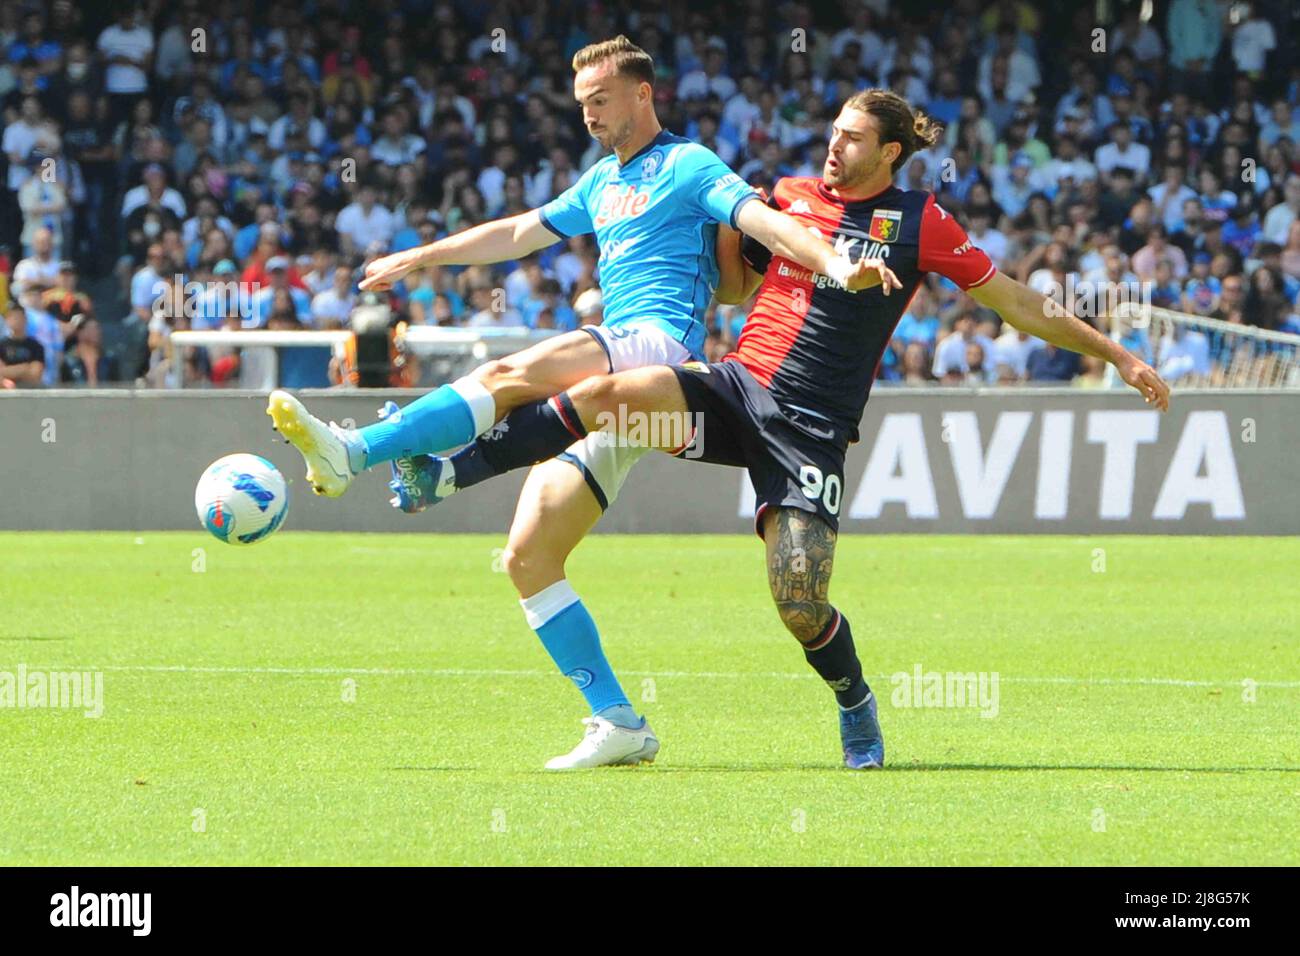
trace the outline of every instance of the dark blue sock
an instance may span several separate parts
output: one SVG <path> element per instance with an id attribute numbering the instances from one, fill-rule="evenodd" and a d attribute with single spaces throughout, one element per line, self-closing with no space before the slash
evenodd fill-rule
<path id="1" fill-rule="evenodd" d="M 833 610 L 832 617 L 820 635 L 812 642 L 804 646 L 805 657 L 808 662 L 834 692 L 838 704 L 847 711 L 862 703 L 871 691 L 864 678 L 853 640 L 849 623 L 837 610 Z"/>
<path id="2" fill-rule="evenodd" d="M 505 472 L 547 460 L 562 452 L 576 441 L 586 436 L 587 432 L 566 392 L 552 398 L 516 408 L 490 431 L 451 456 L 456 488 L 463 489 Z"/>

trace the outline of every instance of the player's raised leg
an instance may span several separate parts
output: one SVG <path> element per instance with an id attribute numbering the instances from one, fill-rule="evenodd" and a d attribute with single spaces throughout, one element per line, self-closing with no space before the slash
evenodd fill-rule
<path id="1" fill-rule="evenodd" d="M 647 721 L 636 715 L 604 655 L 595 622 L 565 576 L 565 562 L 572 551 L 601 516 L 602 508 L 586 484 L 582 470 L 565 461 L 549 460 L 531 470 L 520 496 L 504 557 L 506 568 L 521 597 L 521 606 L 530 625 L 562 673 L 576 684 L 591 709 L 584 737 L 571 753 L 547 761 L 547 770 L 583 769 L 606 765 L 652 762 L 660 746 Z"/>
<path id="2" fill-rule="evenodd" d="M 576 331 L 551 338 L 505 358 L 486 363 L 468 375 L 432 391 L 370 426 L 345 430 L 314 417 L 297 398 L 282 389 L 271 392 L 267 410 L 277 428 L 302 454 L 307 466 L 307 478 L 316 493 L 329 497 L 341 496 L 358 473 L 377 464 L 409 456 L 439 452 L 465 444 L 492 427 L 504 414 L 521 404 L 549 396 L 589 377 L 609 371 L 606 348 L 590 333 Z"/>
<path id="3" fill-rule="evenodd" d="M 690 441 L 688 404 L 676 376 L 669 367 L 660 365 L 592 377 L 546 400 L 521 406 L 505 417 L 501 427 L 449 457 L 422 456 L 413 460 L 408 468 L 396 470 L 390 486 L 395 493 L 394 505 L 412 514 L 458 491 L 503 473 L 549 459 L 596 430 L 609 433 L 611 442 L 620 439 L 619 431 L 631 431 L 649 420 L 655 427 L 642 427 L 642 433 L 655 439 L 646 446 L 672 452 Z"/>
<path id="4" fill-rule="evenodd" d="M 828 602 L 828 593 L 837 536 L 835 530 L 817 514 L 786 507 L 770 507 L 761 514 L 761 526 L 766 546 L 769 583 L 781 620 L 804 649 L 805 658 L 835 693 L 845 765 L 851 769 L 878 769 L 884 766 L 884 745 L 878 721 L 876 699 L 864 678 L 848 620 Z"/>

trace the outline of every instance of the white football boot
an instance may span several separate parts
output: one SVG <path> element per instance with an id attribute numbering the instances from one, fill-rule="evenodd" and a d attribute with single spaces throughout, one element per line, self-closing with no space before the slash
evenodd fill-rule
<path id="1" fill-rule="evenodd" d="M 332 498 L 341 496 L 362 468 L 358 466 L 364 455 L 356 431 L 344 430 L 332 422 L 328 425 L 310 414 L 299 400 L 285 390 L 274 390 L 269 397 L 267 412 L 272 418 L 275 428 L 302 454 L 307 466 L 307 480 L 316 494 Z"/>
<path id="2" fill-rule="evenodd" d="M 633 730 L 621 727 L 600 716 L 582 718 L 587 727 L 584 737 L 569 754 L 553 758 L 544 765 L 547 770 L 577 770 L 612 765 L 633 765 L 653 762 L 661 745 L 646 720 L 640 729 Z"/>

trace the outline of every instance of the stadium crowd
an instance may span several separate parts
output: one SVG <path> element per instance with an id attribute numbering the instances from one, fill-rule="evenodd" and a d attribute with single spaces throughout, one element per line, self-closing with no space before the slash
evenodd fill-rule
<path id="1" fill-rule="evenodd" d="M 707 145 L 746 180 L 769 190 L 779 176 L 819 176 L 834 113 L 853 90 L 887 85 L 946 125 L 945 141 L 901 169 L 898 185 L 932 190 L 1001 269 L 1039 289 L 1139 287 L 1153 304 L 1245 325 L 1300 332 L 1300 22 L 1291 4 L 1205 0 L 1118 4 L 1114 22 L 1095 23 L 1092 3 L 1040 8 L 1017 0 L 903 5 L 891 1 L 647 3 L 623 6 L 561 0 L 477 4 L 462 0 L 307 0 L 294 4 L 185 0 L 106 4 L 0 2 L 0 74 L 5 190 L 0 191 L 1 380 L 10 385 L 135 381 L 227 384 L 239 380 L 239 352 L 170 348 L 170 332 L 188 328 L 326 329 L 347 327 L 367 261 L 548 202 L 601 156 L 572 98 L 570 56 L 584 44 L 624 32 L 656 58 L 656 102 L 663 126 Z M 392 291 L 393 315 L 409 324 L 563 330 L 602 320 L 596 248 L 582 236 L 515 263 L 424 269 Z M 949 283 L 932 275 L 903 316 L 879 376 L 894 383 L 1097 382 L 1101 365 L 1007 330 Z M 731 349 L 747 314 L 745 305 L 709 309 L 709 358 Z M 337 370 L 297 363 L 285 385 L 324 384 Z"/>

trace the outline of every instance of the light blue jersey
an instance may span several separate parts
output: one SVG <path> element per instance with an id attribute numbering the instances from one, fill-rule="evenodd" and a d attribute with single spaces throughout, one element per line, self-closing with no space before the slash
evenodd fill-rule
<path id="1" fill-rule="evenodd" d="M 540 209 L 541 222 L 562 238 L 594 232 L 600 251 L 598 266 L 604 309 L 604 325 L 614 328 L 631 323 L 652 323 L 666 330 L 697 358 L 701 358 L 706 332 L 701 322 L 719 278 L 715 249 L 718 222 L 735 227 L 739 208 L 758 194 L 706 147 L 662 130 L 655 138 L 623 165 L 613 153 L 591 166 L 574 185 Z"/>
<path id="2" fill-rule="evenodd" d="M 605 325 L 612 328 L 654 325 L 678 341 L 695 359 L 702 359 L 706 333 L 702 320 L 719 278 L 716 257 L 717 223 L 734 225 L 741 205 L 759 196 L 706 147 L 662 131 L 624 165 L 613 155 L 603 158 L 586 171 L 573 186 L 539 210 L 542 222 L 561 239 L 594 232 L 600 249 L 599 266 Z M 418 454 L 434 454 L 466 444 L 493 426 L 497 410 L 494 398 L 479 381 L 469 376 L 430 392 L 378 423 L 361 428 L 355 448 L 356 470 Z M 355 452 L 349 449 L 350 468 Z"/>

